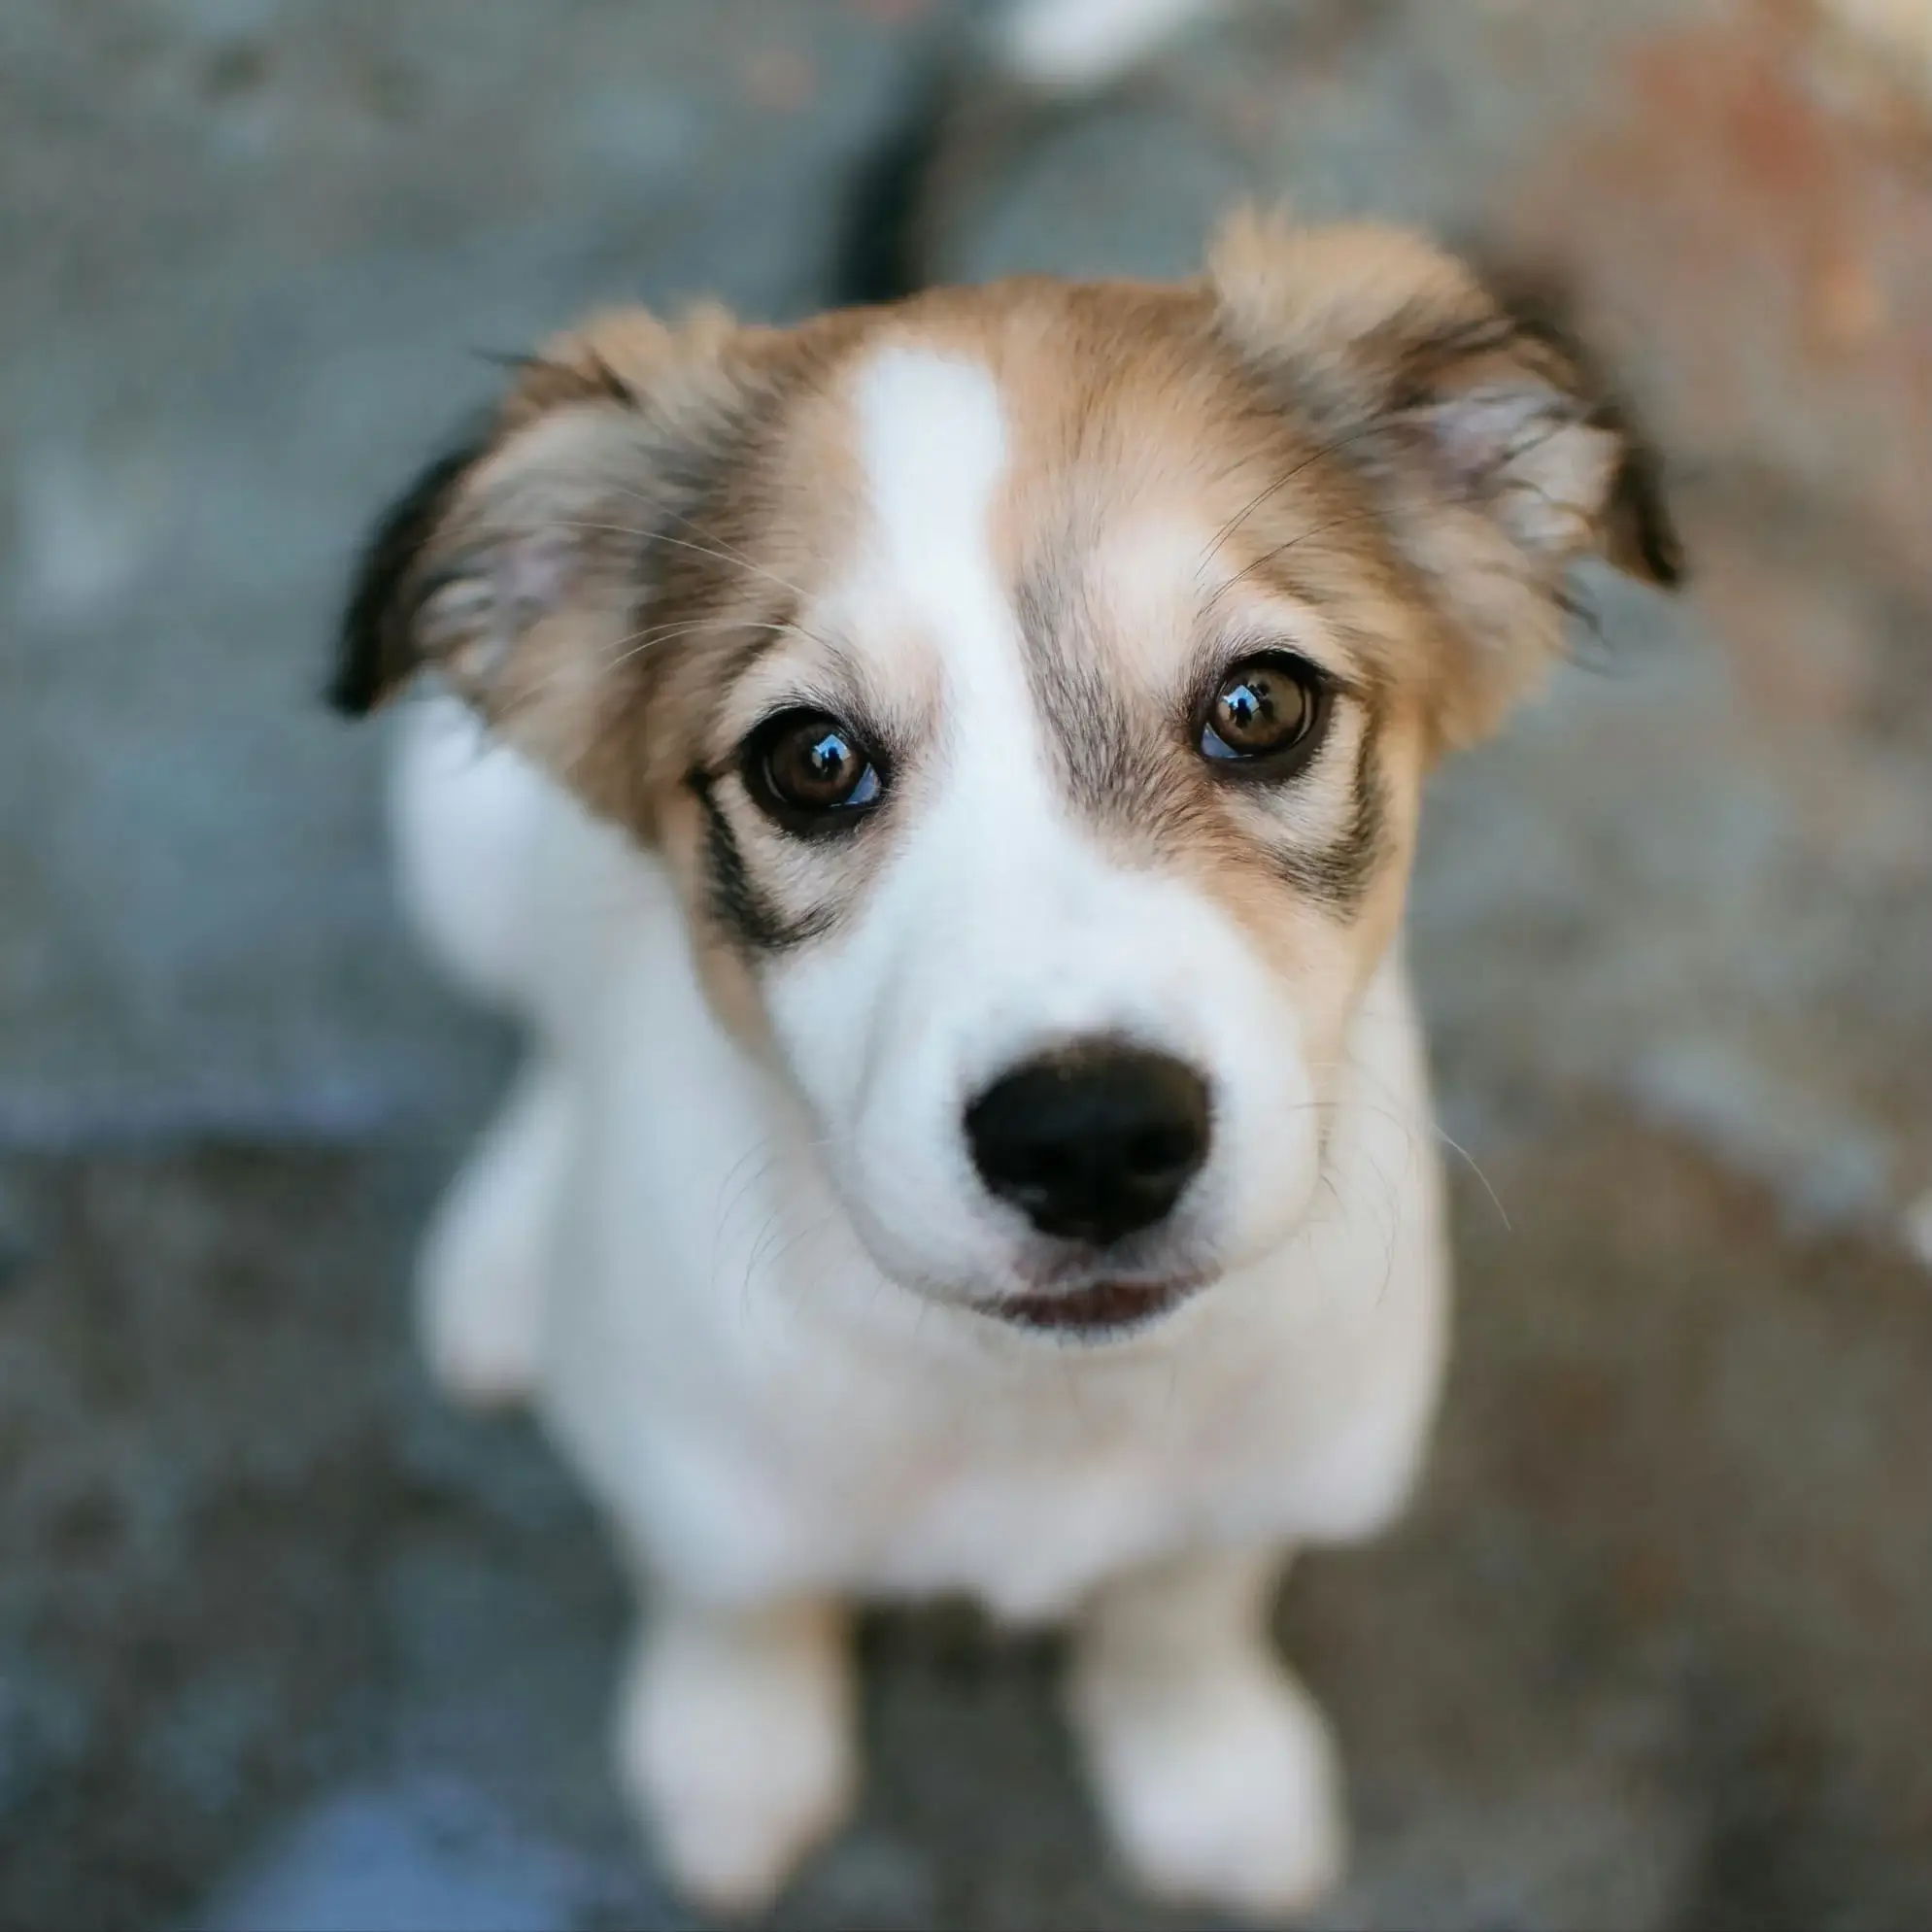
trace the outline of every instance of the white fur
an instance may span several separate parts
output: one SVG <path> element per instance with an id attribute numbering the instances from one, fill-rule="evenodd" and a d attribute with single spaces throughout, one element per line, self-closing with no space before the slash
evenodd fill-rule
<path id="1" fill-rule="evenodd" d="M 1266 1618 L 1279 1564 L 1264 1552 L 1190 1556 L 1102 1587 L 1081 1619 L 1070 1694 L 1071 1713 L 1099 1791 L 1128 1859 L 1144 1884 L 1177 1903 L 1224 1903 L 1260 1916 L 1297 1912 L 1316 1902 L 1339 1878 L 1346 1847 L 1333 1741 L 1319 1710 L 1271 1654 Z"/>
<path id="2" fill-rule="evenodd" d="M 1018 78 L 1040 85 L 1072 90 L 1101 87 L 1123 75 L 1191 24 L 1223 12 L 1228 0 L 1012 0 L 999 23 L 999 51 L 1005 64 Z"/>
<path id="3" fill-rule="evenodd" d="M 639 1641 L 619 1699 L 615 1745 L 620 1774 L 633 1802 L 655 1824 L 672 1878 L 687 1892 L 726 1911 L 754 1910 L 775 1891 L 798 1857 L 840 1822 L 855 1795 L 858 1779 L 850 1661 L 842 1620 L 830 1604 L 786 1602 L 747 1612 L 671 1603 L 663 1604 Z"/>
<path id="4" fill-rule="evenodd" d="M 1293 1002 L 1243 935 L 1203 892 L 1107 859 L 1056 797 L 990 544 L 989 511 L 1007 458 L 1000 398 L 984 369 L 904 349 L 869 364 L 853 398 L 872 517 L 839 595 L 860 651 L 921 650 L 939 667 L 945 729 L 891 858 L 847 927 L 770 968 L 763 985 L 779 1065 L 753 1058 L 711 1012 L 666 871 L 435 698 L 413 712 L 396 795 L 405 879 L 424 933 L 462 981 L 511 1002 L 531 1027 L 532 1064 L 427 1246 L 423 1290 L 432 1362 L 461 1395 L 528 1393 L 650 1580 L 654 1607 L 619 1713 L 619 1759 L 678 1880 L 714 1904 L 755 1904 L 841 1814 L 853 1784 L 850 1697 L 834 1605 L 848 1599 L 968 1591 L 1009 1619 L 1082 1617 L 1073 1708 L 1109 1820 L 1127 1860 L 1165 1891 L 1257 1911 L 1306 1903 L 1338 1869 L 1341 1831 L 1325 1727 L 1265 1646 L 1265 1583 L 1287 1548 L 1376 1530 L 1410 1488 L 1441 1374 L 1444 1279 L 1433 1128 L 1417 1031 L 1399 957 L 1384 961 L 1349 1030 L 1318 1198 L 1313 1092 Z M 1160 1257 L 1220 1277 L 1169 1320 L 1123 1340 L 1082 1348 L 1005 1329 L 970 1305 L 1029 1282 L 1031 1232 L 978 1189 L 963 1147 L 960 1111 L 978 1087 L 1048 1040 L 1088 1031 L 1125 1031 L 1208 1068 L 1218 1095 L 1215 1152 Z"/>

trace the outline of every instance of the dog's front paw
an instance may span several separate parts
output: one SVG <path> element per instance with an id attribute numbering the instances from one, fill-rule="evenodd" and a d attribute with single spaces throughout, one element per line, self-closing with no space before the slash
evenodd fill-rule
<path id="1" fill-rule="evenodd" d="M 831 1610 L 812 1605 L 745 1617 L 704 1617 L 682 1610 L 656 1621 L 643 1637 L 620 1704 L 617 1745 L 621 1776 L 674 1886 L 712 1912 L 733 1915 L 755 1913 L 770 1902 L 800 1860 L 844 1819 L 858 1786 L 850 1673 L 839 1620 Z"/>
<path id="2" fill-rule="evenodd" d="M 1161 1680 L 1135 1680 L 1104 1670 L 1075 1671 L 1072 1705 L 1105 1819 L 1122 1856 L 1143 1886 L 1172 1902 L 1215 1907 L 1261 1920 L 1290 1919 L 1315 1906 L 1340 1881 L 1347 1849 L 1336 1752 L 1326 1721 L 1312 1701 L 1269 1656 L 1223 1658 Z"/>

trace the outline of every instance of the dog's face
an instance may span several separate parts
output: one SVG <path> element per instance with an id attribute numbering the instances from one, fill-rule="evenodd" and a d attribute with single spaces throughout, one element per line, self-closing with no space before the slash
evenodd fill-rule
<path id="1" fill-rule="evenodd" d="M 1006 284 L 771 332 L 705 317 L 674 333 L 641 316 L 605 320 L 532 363 L 486 442 L 430 473 L 380 534 L 352 615 L 341 696 L 357 708 L 426 661 L 597 811 L 661 850 L 683 888 L 695 950 L 722 1018 L 783 1068 L 810 1109 L 830 1176 L 881 1268 L 908 1287 L 1046 1328 L 1127 1327 L 1282 1241 L 1310 1210 L 1350 1018 L 1398 928 L 1423 774 L 1440 750 L 1484 732 L 1560 647 L 1562 573 L 1588 547 L 1661 578 L 1676 570 L 1668 527 L 1619 422 L 1573 352 L 1510 320 L 1465 271 L 1415 239 L 1380 231 L 1288 232 L 1246 222 L 1230 231 L 1198 286 Z"/>

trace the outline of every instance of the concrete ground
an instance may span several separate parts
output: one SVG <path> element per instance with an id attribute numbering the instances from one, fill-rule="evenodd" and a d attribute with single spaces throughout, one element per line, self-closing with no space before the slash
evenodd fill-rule
<path id="1" fill-rule="evenodd" d="M 515 348 L 593 298 L 709 292 L 780 317 L 823 300 L 843 186 L 911 95 L 942 10 L 914 0 L 467 0 L 17 1 L 0 12 L 0 1925 L 530 1929 L 685 1924 L 633 1846 L 606 1776 L 603 1730 L 626 1603 L 585 1508 L 529 1431 L 443 1413 L 410 1358 L 402 1286 L 413 1233 L 503 1067 L 505 1043 L 427 984 L 398 934 L 380 869 L 373 742 L 313 705 L 333 600 L 361 521 L 491 379 L 468 350 Z M 1889 1927 L 1932 1922 L 1932 138 L 1896 73 L 1792 3 L 1287 0 L 1176 53 L 1104 107 L 989 144 L 930 239 L 943 268 L 1182 266 L 1231 191 L 1292 188 L 1306 209 L 1408 214 L 1569 263 L 1672 454 L 1700 583 L 1686 609 L 1596 586 L 1597 623 L 1546 705 L 1438 786 L 1412 922 L 1455 1163 L 1462 1329 L 1440 1455 L 1413 1519 L 1376 1549 L 1310 1558 L 1285 1592 L 1281 1637 L 1338 1720 L 1352 1777 L 1360 1856 L 1336 1927 Z M 1053 1712 L 1054 1655 L 946 1610 L 878 1619 L 866 1636 L 871 1780 L 861 1819 L 782 1902 L 778 1924 L 1118 1929 L 1171 1924 L 1110 1876 Z"/>

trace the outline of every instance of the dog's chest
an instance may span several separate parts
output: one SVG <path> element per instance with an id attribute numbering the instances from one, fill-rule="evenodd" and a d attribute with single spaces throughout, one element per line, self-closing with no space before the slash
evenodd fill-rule
<path id="1" fill-rule="evenodd" d="M 1426 1413 L 1435 1354 L 1432 1279 L 1418 1270 L 1380 1299 L 1385 1326 L 1275 1318 L 1296 1303 L 1269 1280 L 1220 1284 L 1225 1304 L 1248 1295 L 1254 1306 L 1203 1306 L 1192 1333 L 1138 1358 L 1100 1362 L 1043 1350 L 1003 1362 L 901 1348 L 894 1338 L 805 1322 L 767 1329 L 745 1350 L 713 1330 L 708 1359 L 683 1348 L 624 1346 L 607 1331 L 594 1351 L 597 1372 L 626 1378 L 596 1393 L 574 1375 L 554 1417 L 581 1465 L 659 1562 L 705 1592 L 755 1597 L 809 1589 L 892 1598 L 965 1592 L 1017 1623 L 1059 1616 L 1104 1576 L 1203 1542 L 1251 1543 L 1348 1531 L 1398 1501 Z"/>
<path id="2" fill-rule="evenodd" d="M 1099 1456 L 1063 1467 L 999 1470 L 976 1464 L 935 1480 L 917 1508 L 901 1515 L 876 1549 L 872 1586 L 882 1594 L 917 1597 L 954 1592 L 972 1593 L 1004 1620 L 1024 1623 L 1057 1617 L 1100 1577 L 1148 1559 L 1169 1546 L 1199 1512 L 1187 1507 L 1189 1486 L 1134 1455 Z"/>
<path id="3" fill-rule="evenodd" d="M 1081 1397 L 1076 1385 L 1039 1396 L 1064 1407 L 1053 1428 L 1013 1431 L 1018 1440 L 998 1441 L 985 1429 L 966 1428 L 929 1442 L 884 1509 L 862 1564 L 870 1587 L 889 1596 L 966 1591 L 1014 1623 L 1051 1618 L 1064 1612 L 1099 1579 L 1198 1539 L 1218 1518 L 1267 1512 L 1261 1467 L 1278 1463 L 1280 1442 L 1260 1417 L 1219 1416 L 1217 1425 L 1151 1386 L 1122 1403 L 1103 1422 L 1066 1413 Z"/>

